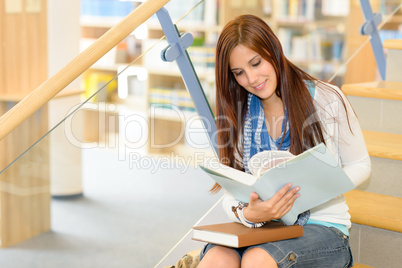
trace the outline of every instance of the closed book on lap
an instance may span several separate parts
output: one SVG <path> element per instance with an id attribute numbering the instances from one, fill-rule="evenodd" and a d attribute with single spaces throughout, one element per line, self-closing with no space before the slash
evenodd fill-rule
<path id="1" fill-rule="evenodd" d="M 263 226 L 258 228 L 249 228 L 237 222 L 231 222 L 229 223 L 225 223 L 193 227 L 193 235 L 192 239 L 195 240 L 237 248 L 260 244 L 270 242 L 295 238 L 303 236 L 303 230 L 302 226 L 296 225 L 286 226 L 279 222 L 269 222 Z"/>

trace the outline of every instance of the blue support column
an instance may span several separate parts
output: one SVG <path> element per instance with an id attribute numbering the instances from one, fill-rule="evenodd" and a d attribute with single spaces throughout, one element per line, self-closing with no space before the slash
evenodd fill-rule
<path id="1" fill-rule="evenodd" d="M 366 21 L 361 27 L 359 32 L 363 35 L 370 35 L 370 40 L 373 51 L 382 80 L 386 80 L 386 61 L 381 40 L 377 29 L 377 25 L 382 22 L 382 17 L 380 13 L 372 13 L 371 4 L 370 6 L 369 0 L 360 0 L 361 5 L 362 9 Z"/>
<path id="2" fill-rule="evenodd" d="M 218 156 L 216 129 L 216 124 L 214 116 L 208 102 L 193 66 L 186 50 L 193 42 L 193 36 L 188 33 L 181 35 L 180 34 L 175 24 L 174 25 L 168 12 L 165 8 L 161 8 L 156 14 L 161 25 L 164 33 L 169 44 L 169 46 L 162 51 L 161 56 L 162 60 L 171 62 L 176 60 L 186 86 L 194 103 L 196 109 L 201 119 L 208 134 L 209 140 Z"/>

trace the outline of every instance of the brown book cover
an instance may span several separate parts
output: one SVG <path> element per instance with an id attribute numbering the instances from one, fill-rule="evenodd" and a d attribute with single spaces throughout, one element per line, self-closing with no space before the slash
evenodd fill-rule
<path id="1" fill-rule="evenodd" d="M 228 223 L 225 223 L 193 227 L 193 240 L 208 242 L 221 245 L 238 248 L 248 246 L 270 242 L 289 239 L 303 236 L 303 230 L 302 226 L 296 225 L 286 226 L 278 222 L 269 222 L 263 226 L 258 228 L 249 228 L 237 222 L 232 222 Z"/>

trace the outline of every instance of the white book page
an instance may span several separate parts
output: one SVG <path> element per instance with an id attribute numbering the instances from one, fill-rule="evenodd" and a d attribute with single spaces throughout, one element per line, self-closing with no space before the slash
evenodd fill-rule
<path id="1" fill-rule="evenodd" d="M 257 177 L 255 176 L 233 168 L 222 164 L 218 162 L 213 162 L 215 163 L 207 163 L 200 167 L 204 167 L 209 173 L 217 175 L 223 176 L 230 179 L 235 180 L 247 185 L 253 185 L 257 179 Z"/>
<path id="2" fill-rule="evenodd" d="M 238 247 L 238 237 L 234 235 L 229 234 L 225 234 L 216 232 L 200 230 L 193 230 L 193 239 L 197 239 L 208 242 L 234 247 Z"/>
<path id="3" fill-rule="evenodd" d="M 263 151 L 261 152 L 256 154 L 249 160 L 248 167 L 251 173 L 256 176 L 258 177 L 265 172 L 270 169 L 278 165 L 282 164 L 288 160 L 294 157 L 294 155 L 287 151 Z"/>

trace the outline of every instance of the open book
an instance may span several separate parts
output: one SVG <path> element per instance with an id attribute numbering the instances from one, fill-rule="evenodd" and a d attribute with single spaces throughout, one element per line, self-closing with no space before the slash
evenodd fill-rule
<path id="1" fill-rule="evenodd" d="M 257 154 L 250 159 L 249 164 L 249 168 L 253 175 L 235 169 L 218 163 L 208 165 L 200 166 L 205 172 L 235 198 L 240 201 L 248 203 L 251 192 L 256 192 L 262 200 L 268 200 L 279 190 L 288 183 L 300 187 L 300 197 L 297 198 L 292 208 L 281 220 L 287 225 L 292 225 L 297 219 L 298 214 L 329 201 L 333 198 L 351 190 L 355 187 L 331 152 L 322 143 L 296 156 L 294 156 L 287 152 L 279 151 L 265 151 Z"/>

